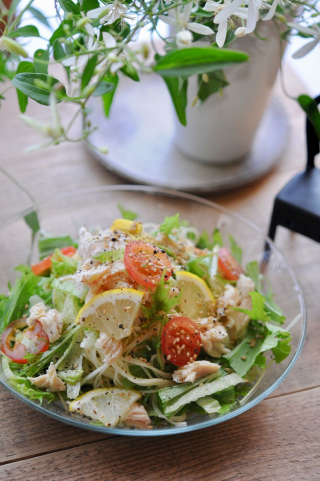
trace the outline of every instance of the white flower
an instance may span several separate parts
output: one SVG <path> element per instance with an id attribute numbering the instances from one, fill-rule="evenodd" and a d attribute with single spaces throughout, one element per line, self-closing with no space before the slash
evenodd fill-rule
<path id="1" fill-rule="evenodd" d="M 25 115 L 21 115 L 20 118 L 30 127 L 38 131 L 42 135 L 46 138 L 46 141 L 40 144 L 25 149 L 29 152 L 37 150 L 54 144 L 58 142 L 60 138 L 64 131 L 60 121 L 60 117 L 58 112 L 55 92 L 51 92 L 49 99 L 49 104 L 51 108 L 51 120 L 47 123 L 38 121 L 32 118 Z"/>
<path id="2" fill-rule="evenodd" d="M 225 0 L 225 4 L 218 3 L 212 0 L 208 0 L 204 8 L 204 10 L 211 12 L 216 12 L 217 14 L 214 20 L 214 24 L 218 24 L 218 31 L 216 37 L 216 41 L 219 47 L 223 47 L 226 37 L 229 17 L 232 15 L 236 16 L 240 18 L 246 19 L 248 15 L 248 9 L 240 6 L 243 2 L 243 0 L 236 0 L 232 2 L 229 0 Z"/>
<path id="3" fill-rule="evenodd" d="M 235 35 L 235 36 L 240 37 L 241 37 L 245 36 L 247 32 L 246 31 L 246 27 L 240 27 L 238 28 L 237 28 L 235 32 L 234 31 Z"/>
<path id="4" fill-rule="evenodd" d="M 248 0 L 248 14 L 246 26 L 246 33 L 248 34 L 254 31 L 256 27 L 257 22 L 259 19 L 259 11 L 262 6 L 262 0 Z"/>
<path id="5" fill-rule="evenodd" d="M 320 40 L 320 30 L 319 25 L 315 24 L 310 27 L 306 27 L 299 24 L 292 22 L 294 23 L 289 23 L 287 24 L 288 26 L 297 30 L 302 33 L 315 37 L 312 41 L 304 45 L 297 51 L 293 54 L 293 58 L 297 58 L 295 59 L 301 58 L 308 54 L 310 52 L 319 44 Z"/>
<path id="6" fill-rule="evenodd" d="M 124 4 L 117 0 L 115 0 L 113 3 L 107 6 L 94 9 L 87 12 L 87 16 L 91 19 L 99 19 L 101 24 L 106 24 L 106 25 L 114 23 L 119 17 L 121 20 L 125 19 L 133 19 L 136 17 L 133 15 L 129 15 L 126 13 L 128 9 Z"/>
<path id="7" fill-rule="evenodd" d="M 159 18 L 164 22 L 170 25 L 174 26 L 179 30 L 188 30 L 198 34 L 205 35 L 210 35 L 214 33 L 212 29 L 206 26 L 196 22 L 189 22 L 189 18 L 193 7 L 193 2 L 190 2 L 183 7 L 183 9 L 177 9 L 179 8 L 169 10 L 169 15 L 167 16 L 160 15 Z"/>
<path id="8" fill-rule="evenodd" d="M 263 5 L 270 7 L 270 9 L 268 13 L 263 19 L 263 21 L 267 21 L 272 19 L 273 18 L 276 11 L 277 6 L 278 4 L 278 0 L 274 0 L 271 6 L 269 5 Z"/>
<path id="9" fill-rule="evenodd" d="M 115 53 L 111 52 L 107 57 L 107 61 L 111 64 L 110 69 L 111 73 L 114 73 L 118 70 L 124 66 L 123 56 L 119 55 L 118 57 Z"/>
<path id="10" fill-rule="evenodd" d="M 180 48 L 187 47 L 191 45 L 193 40 L 193 37 L 190 31 L 188 30 L 180 30 L 176 35 L 176 42 L 178 47 Z"/>

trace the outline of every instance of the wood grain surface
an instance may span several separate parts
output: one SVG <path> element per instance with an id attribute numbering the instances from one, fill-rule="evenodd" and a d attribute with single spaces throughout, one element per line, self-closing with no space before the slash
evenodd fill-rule
<path id="1" fill-rule="evenodd" d="M 137 439 L 98 434 L 64 425 L 31 410 L 0 387 L 0 481 L 118 481 L 152 480 L 189 481 L 206 479 L 217 481 L 273 481 L 320 480 L 320 350 L 319 345 L 320 301 L 320 245 L 280 228 L 275 243 L 286 252 L 287 258 L 296 270 L 306 296 L 308 315 L 308 326 L 305 346 L 296 366 L 280 387 L 266 400 L 248 412 L 226 423 L 190 434 L 154 439 Z M 25 147 L 39 142 L 39 137 L 19 120 L 14 90 L 10 91 L 0 110 L 0 163 L 33 192 L 34 196 L 38 199 L 69 190 L 123 182 L 96 162 L 83 144 L 66 144 L 31 154 L 23 153 Z M 258 182 L 241 190 L 209 198 L 244 215 L 266 232 L 272 207 L 273 198 L 286 182 L 305 165 L 304 115 L 293 101 L 285 97 L 277 83 L 276 93 L 286 109 L 291 127 L 288 145 L 282 160 L 271 174 Z M 29 205 L 28 199 L 5 178 L 0 176 L 0 222 Z M 289 70 L 285 68 L 285 77 L 288 91 L 294 96 L 305 91 Z M 31 101 L 28 113 L 42 119 L 48 111 L 43 107 Z"/>

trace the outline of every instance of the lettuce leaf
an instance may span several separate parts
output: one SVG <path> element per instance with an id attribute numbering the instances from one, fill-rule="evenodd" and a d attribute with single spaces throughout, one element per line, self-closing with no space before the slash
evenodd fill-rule
<path id="1" fill-rule="evenodd" d="M 63 255 L 60 249 L 55 249 L 51 259 L 52 267 L 52 273 L 55 277 L 59 277 L 72 274 L 76 272 L 78 265 L 78 261 L 67 256 Z"/>
<path id="2" fill-rule="evenodd" d="M 212 250 L 218 244 L 221 248 L 223 245 L 223 239 L 220 231 L 217 227 L 213 232 L 211 236 L 209 236 L 208 232 L 205 230 L 203 230 L 200 236 L 196 246 L 200 249 L 207 249 Z"/>
<path id="3" fill-rule="evenodd" d="M 271 319 L 265 309 L 265 298 L 263 295 L 256 292 L 252 292 L 248 293 L 250 294 L 252 301 L 252 309 L 250 310 L 236 307 L 232 307 L 233 310 L 245 313 L 246 314 L 253 320 L 259 320 L 264 322 L 267 321 L 271 320 Z"/>
<path id="4" fill-rule="evenodd" d="M 181 224 L 180 222 L 179 213 L 178 213 L 173 216 L 167 217 L 166 216 L 164 222 L 160 225 L 159 230 L 161 232 L 167 235 L 169 235 L 172 231 L 173 229 L 178 228 L 179 228 Z"/>
<path id="5" fill-rule="evenodd" d="M 242 249 L 236 242 L 233 237 L 229 234 L 228 236 L 230 244 L 230 249 L 231 255 L 235 258 L 237 262 L 241 265 L 242 259 Z"/>
<path id="6" fill-rule="evenodd" d="M 266 322 L 265 326 L 261 326 L 261 330 L 258 331 L 258 337 L 256 336 L 257 332 L 251 329 L 251 333 L 243 339 L 243 341 L 230 352 L 224 355 L 223 359 L 228 361 L 229 364 L 235 372 L 241 376 L 245 376 L 254 365 L 265 369 L 266 360 L 262 353 L 272 349 L 276 363 L 280 363 L 290 354 L 291 348 L 289 344 L 291 340 L 291 334 L 278 326 Z M 264 331 L 264 335 L 260 334 Z"/>
<path id="7" fill-rule="evenodd" d="M 201 386 L 197 382 L 187 386 L 176 386 L 158 391 L 158 394 L 164 414 L 169 417 L 175 414 L 184 406 L 207 396 L 212 395 L 216 392 L 220 392 L 230 387 L 245 382 L 238 374 L 235 373 L 223 376 L 205 383 L 202 378 Z"/>
<path id="8" fill-rule="evenodd" d="M 145 316 L 148 320 L 154 318 L 158 312 L 163 311 L 167 313 L 174 307 L 179 304 L 182 293 L 181 291 L 177 297 L 170 298 L 170 285 L 164 283 L 164 274 L 160 281 L 157 285 L 155 290 L 151 297 L 151 306 L 150 308 L 143 306 L 141 306 Z"/>
<path id="9" fill-rule="evenodd" d="M 14 374 L 11 370 L 9 361 L 7 357 L 2 356 L 2 367 L 5 374 L 9 382 L 14 388 L 17 391 L 21 394 L 33 400 L 39 400 L 41 404 L 45 399 L 48 403 L 54 401 L 56 397 L 55 394 L 48 391 L 42 390 L 33 385 L 27 378 L 19 375 Z"/>
<path id="10" fill-rule="evenodd" d="M 138 214 L 132 211 L 125 209 L 122 205 L 118 204 L 118 208 L 121 213 L 123 219 L 134 221 L 138 216 Z"/>
<path id="11" fill-rule="evenodd" d="M 40 278 L 34 275 L 30 268 L 27 266 L 19 266 L 17 269 L 21 274 L 10 291 L 8 296 L 1 295 L 0 300 L 0 333 L 4 330 L 10 322 L 20 318 L 24 315 L 28 313 L 28 307 L 29 300 L 32 295 L 37 294 L 41 296 L 37 290 Z"/>
<path id="12" fill-rule="evenodd" d="M 69 236 L 61 236 L 59 237 L 43 237 L 38 240 L 39 257 L 42 259 L 52 254 L 56 248 L 60 249 L 64 247 L 71 246 L 78 247 L 77 243 Z"/>

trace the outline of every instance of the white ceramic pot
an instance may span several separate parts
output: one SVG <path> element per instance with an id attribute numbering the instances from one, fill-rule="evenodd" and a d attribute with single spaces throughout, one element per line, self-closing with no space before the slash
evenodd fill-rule
<path id="1" fill-rule="evenodd" d="M 175 141 L 177 146 L 183 153 L 197 161 L 215 164 L 224 164 L 243 159 L 250 149 L 260 122 L 265 111 L 279 68 L 284 45 L 280 43 L 279 35 L 272 21 L 268 22 L 260 22 L 258 30 L 261 37 L 268 38 L 264 41 L 259 39 L 253 34 L 238 39 L 230 45 L 230 48 L 247 52 L 250 58 L 248 62 L 226 68 L 225 73 L 230 84 L 223 91 L 222 97 L 218 93 L 211 95 L 201 106 L 191 107 L 192 99 L 197 95 L 197 80 L 196 76 L 189 78 L 187 117 L 187 127 L 182 126 L 177 119 Z"/>

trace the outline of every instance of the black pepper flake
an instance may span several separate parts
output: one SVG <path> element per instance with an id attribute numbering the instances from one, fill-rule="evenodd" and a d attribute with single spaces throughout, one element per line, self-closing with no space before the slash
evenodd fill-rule
<path id="1" fill-rule="evenodd" d="M 120 329 L 124 329 L 123 324 L 119 324 L 118 326 Z"/>

